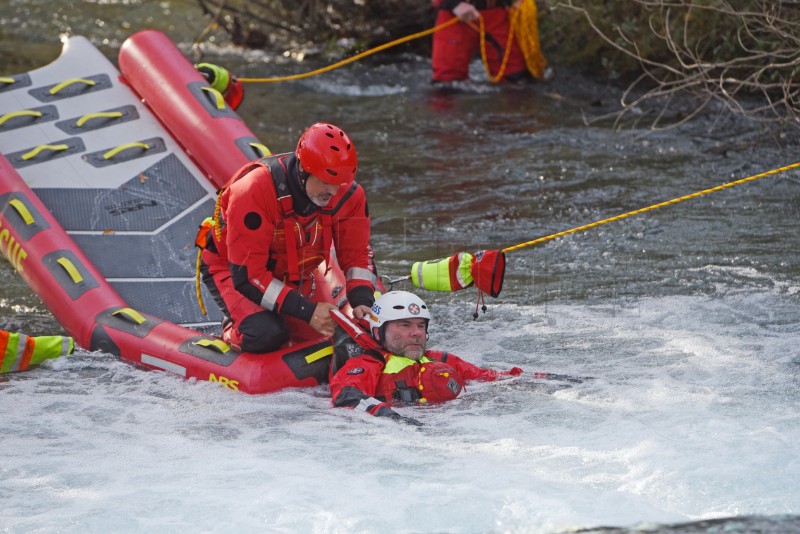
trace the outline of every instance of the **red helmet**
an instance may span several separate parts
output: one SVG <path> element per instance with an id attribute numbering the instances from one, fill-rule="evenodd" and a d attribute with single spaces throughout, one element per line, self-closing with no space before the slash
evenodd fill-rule
<path id="1" fill-rule="evenodd" d="M 357 155 L 352 142 L 347 134 L 337 126 L 326 123 L 316 123 L 307 129 L 300 138 L 296 150 L 296 155 L 305 170 L 323 182 L 334 185 L 348 184 L 354 180 L 357 167 Z"/>

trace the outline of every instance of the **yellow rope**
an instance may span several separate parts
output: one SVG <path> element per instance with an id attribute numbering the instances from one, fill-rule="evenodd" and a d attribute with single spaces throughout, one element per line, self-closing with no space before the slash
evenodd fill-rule
<path id="1" fill-rule="evenodd" d="M 208 316 L 207 312 L 202 295 L 201 286 L 201 266 L 202 262 L 201 257 L 202 253 L 202 249 L 198 250 L 196 265 L 196 274 L 195 281 L 196 297 L 201 311 L 204 316 Z"/>
<path id="2" fill-rule="evenodd" d="M 511 33 L 516 37 L 517 43 L 521 50 L 525 59 L 527 68 L 532 75 L 537 78 L 543 78 L 547 62 L 541 51 L 538 28 L 538 13 L 535 0 L 522 0 L 517 8 L 511 8 L 513 11 L 518 12 L 519 16 L 512 16 L 511 21 Z"/>
<path id="3" fill-rule="evenodd" d="M 215 204 L 215 208 L 212 216 L 214 223 L 214 229 L 215 235 L 218 241 L 222 241 L 221 229 L 222 231 L 221 210 L 221 199 L 224 189 L 219 191 Z"/>
<path id="4" fill-rule="evenodd" d="M 486 52 L 485 26 L 483 18 L 479 18 L 479 28 L 475 28 L 480 34 L 481 57 L 488 76 L 492 83 L 497 83 L 501 81 L 505 72 L 513 42 L 515 36 L 524 56 L 527 68 L 533 76 L 539 78 L 543 77 L 547 63 L 541 52 L 539 41 L 537 15 L 537 8 L 534 0 L 522 0 L 517 8 L 510 8 L 510 29 L 500 69 L 495 75 L 491 73 L 488 62 Z M 427 30 L 412 34 L 384 44 L 333 64 L 313 71 L 289 76 L 253 78 L 238 78 L 241 83 L 270 83 L 297 80 L 328 72 L 384 50 L 415 39 L 429 35 L 459 22 L 459 18 L 455 18 Z"/>
<path id="5" fill-rule="evenodd" d="M 612 222 L 621 220 L 636 215 L 648 212 L 660 208 L 719 191 L 762 178 L 784 172 L 793 169 L 800 168 L 800 162 L 782 167 L 707 189 L 673 199 L 619 215 L 550 235 L 503 249 L 502 253 L 512 252 L 520 249 L 549 241 L 561 237 L 600 226 Z"/>
<path id="6" fill-rule="evenodd" d="M 200 309 L 204 316 L 208 316 L 202 295 L 201 276 L 202 256 L 203 248 L 206 246 L 204 245 L 199 248 L 196 261 L 195 284 L 196 296 Z M 221 212 L 221 197 L 224 189 L 221 189 L 218 194 L 212 219 L 213 221 L 213 230 L 218 241 L 222 240 L 221 231 L 221 220 L 220 216 Z M 211 239 L 211 237 L 207 235 L 207 239 Z"/>
<path id="7" fill-rule="evenodd" d="M 489 66 L 486 51 L 485 35 L 486 35 L 484 19 L 480 15 L 479 20 L 480 25 L 479 27 L 481 56 L 487 75 L 492 83 L 497 83 L 502 80 L 507 64 L 512 46 L 514 34 L 510 29 L 505 47 L 501 65 L 496 75 L 492 75 Z M 519 11 L 515 10 L 511 10 L 511 28 L 515 24 Z"/>
<path id="8" fill-rule="evenodd" d="M 326 67 L 309 72 L 295 75 L 279 77 L 255 78 L 238 78 L 241 83 L 265 83 L 295 80 L 313 76 L 319 74 L 330 71 L 363 58 L 389 48 L 433 33 L 458 22 L 459 18 L 454 18 L 444 23 L 427 30 L 410 35 L 379 46 L 356 55 Z"/>

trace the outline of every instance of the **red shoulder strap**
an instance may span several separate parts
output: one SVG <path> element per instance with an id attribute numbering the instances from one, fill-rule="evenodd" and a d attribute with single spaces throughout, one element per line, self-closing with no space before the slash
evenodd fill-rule
<path id="1" fill-rule="evenodd" d="M 284 221 L 284 237 L 286 245 L 288 277 L 290 281 L 296 282 L 300 280 L 296 235 L 293 226 L 297 225 L 292 198 L 287 182 L 287 174 L 282 159 L 274 156 L 260 159 L 261 164 L 267 166 L 270 171 L 276 195 Z"/>

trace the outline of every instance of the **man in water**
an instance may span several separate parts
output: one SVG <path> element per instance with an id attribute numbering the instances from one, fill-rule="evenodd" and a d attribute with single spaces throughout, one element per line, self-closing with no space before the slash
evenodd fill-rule
<path id="1" fill-rule="evenodd" d="M 356 408 L 376 416 L 385 416 L 419 425 L 417 421 L 402 416 L 390 408 L 393 402 L 414 403 L 436 403 L 454 399 L 461 394 L 467 380 L 494 381 L 501 377 L 521 375 L 522 370 L 516 367 L 504 372 L 480 368 L 446 352 L 427 349 L 428 329 L 431 316 L 427 305 L 413 293 L 402 291 L 393 291 L 380 295 L 365 318 L 370 328 L 371 340 L 364 341 L 364 336 L 355 335 L 356 345 L 352 341 L 353 331 L 340 334 L 336 339 L 336 361 L 344 360 L 340 368 L 334 370 L 330 386 L 334 406 Z"/>
<path id="2" fill-rule="evenodd" d="M 486 59 L 492 73 L 500 73 L 506 46 L 510 47 L 502 81 L 516 81 L 533 79 L 528 71 L 525 58 L 515 39 L 509 39 L 511 28 L 508 8 L 516 2 L 512 0 L 431 0 L 437 12 L 436 25 L 441 25 L 457 17 L 462 21 L 434 33 L 432 55 L 433 83 L 467 80 L 469 76 L 469 64 L 480 47 L 480 34 L 477 27 L 478 19 L 483 19 L 487 36 L 486 51 Z"/>

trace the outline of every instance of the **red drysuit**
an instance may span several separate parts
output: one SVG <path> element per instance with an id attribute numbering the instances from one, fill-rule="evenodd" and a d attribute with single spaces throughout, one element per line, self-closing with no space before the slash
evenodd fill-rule
<path id="1" fill-rule="evenodd" d="M 202 257 L 203 279 L 215 300 L 230 321 L 223 334 L 224 339 L 249 352 L 266 352 L 277 349 L 290 338 L 305 339 L 318 335 L 308 325 L 317 301 L 331 297 L 316 294 L 313 271 L 329 257 L 332 243 L 339 264 L 346 276 L 346 297 L 353 307 L 372 304 L 376 278 L 370 239 L 370 221 L 364 190 L 355 182 L 343 185 L 325 208 L 318 207 L 306 196 L 299 175 L 295 153 L 267 157 L 247 165 L 225 186 L 219 200 L 219 237 L 216 228 L 211 229 Z"/>

